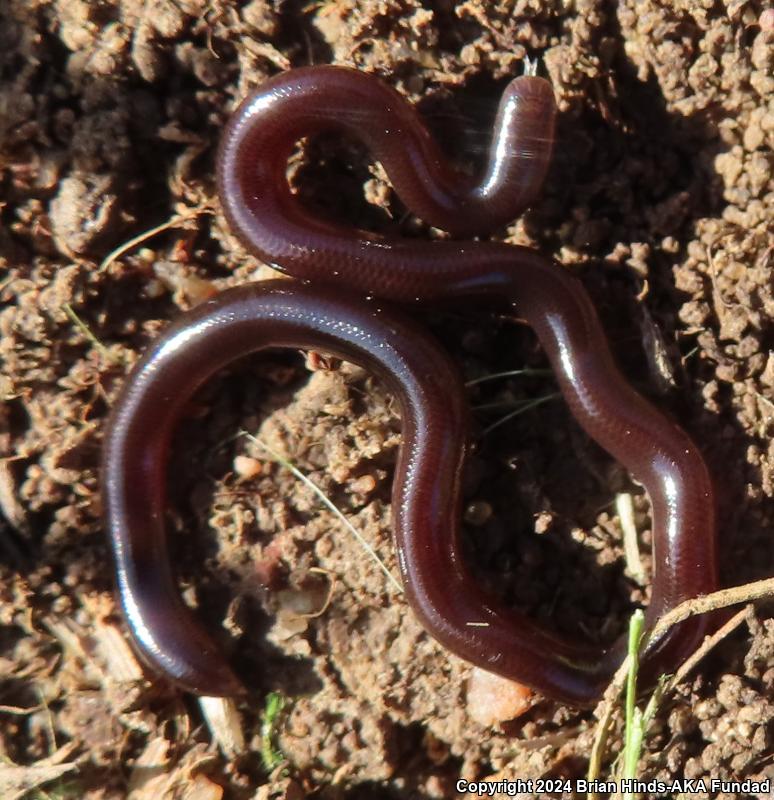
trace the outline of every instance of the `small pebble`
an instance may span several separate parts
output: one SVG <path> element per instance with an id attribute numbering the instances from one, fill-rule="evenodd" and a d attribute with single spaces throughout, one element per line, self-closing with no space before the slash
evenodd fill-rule
<path id="1" fill-rule="evenodd" d="M 237 455 L 233 461 L 233 468 L 238 477 L 245 480 L 251 479 L 261 474 L 262 470 L 262 463 L 256 459 L 242 455 Z"/>
<path id="2" fill-rule="evenodd" d="M 530 688 L 474 666 L 467 686 L 467 700 L 468 712 L 473 719 L 483 726 L 491 727 L 499 723 L 517 718 L 531 708 L 535 694 Z"/>

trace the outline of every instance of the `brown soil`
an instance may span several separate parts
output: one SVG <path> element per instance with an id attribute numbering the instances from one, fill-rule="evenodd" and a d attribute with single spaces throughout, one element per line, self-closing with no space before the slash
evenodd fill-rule
<path id="1" fill-rule="evenodd" d="M 235 433 L 256 431 L 317 482 L 396 572 L 389 536 L 389 491 L 400 426 L 388 394 L 354 367 L 309 372 L 288 354 L 249 360 L 213 382 L 196 400 L 175 447 L 169 527 L 187 594 L 252 690 L 231 727 L 238 741 L 215 746 L 196 702 L 162 683 L 138 681 L 137 666 L 120 637 L 101 522 L 97 469 L 104 419 L 130 364 L 166 323 L 212 283 L 217 289 L 254 278 L 262 268 L 244 253 L 213 206 L 213 154 L 225 118 L 245 92 L 281 69 L 312 63 L 346 63 L 379 74 L 418 105 L 459 162 L 480 165 L 499 92 L 530 55 L 552 79 L 561 109 L 556 157 L 542 202 L 500 237 L 540 247 L 578 274 L 592 293 L 625 373 L 694 435 L 718 477 L 724 586 L 774 574 L 774 364 L 771 209 L 774 132 L 774 16 L 765 3 L 742 0 L 511 2 L 392 0 L 228 3 L 221 0 L 9 0 L 0 7 L 0 456 L 0 796 L 69 798 L 222 797 L 451 798 L 457 778 L 584 776 L 593 730 L 593 715 L 542 701 L 516 721 L 494 729 L 474 722 L 465 703 L 469 668 L 431 640 L 363 549 L 297 480 Z M 609 641 L 623 629 L 633 604 L 648 597 L 626 578 L 614 494 L 632 488 L 625 474 L 583 436 L 560 403 L 548 403 L 482 439 L 468 469 L 466 537 L 474 569 L 511 602 L 562 629 Z M 662 706 L 646 743 L 643 779 L 772 777 L 774 628 L 761 605 L 751 623 L 721 644 Z M 294 178 L 309 200 L 361 225 L 425 236 L 357 144 L 325 140 L 299 156 Z M 429 321 L 470 378 L 543 361 L 531 335 L 520 326 L 472 314 L 437 314 Z M 276 730 L 285 765 L 268 774 L 261 759 L 261 710 L 269 690 L 288 698 Z M 473 406 L 551 392 L 550 377 L 485 383 L 470 392 Z M 176 215 L 190 218 L 134 248 L 100 272 L 97 265 L 114 247 Z M 637 496 L 638 523 L 647 550 L 647 502 Z M 502 411 L 475 411 L 476 436 Z M 322 606 L 331 584 L 331 601 L 318 617 L 297 613 Z"/>

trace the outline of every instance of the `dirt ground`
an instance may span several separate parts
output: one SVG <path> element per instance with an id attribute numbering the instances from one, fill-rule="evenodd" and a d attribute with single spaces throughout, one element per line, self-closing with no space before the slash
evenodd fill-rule
<path id="1" fill-rule="evenodd" d="M 470 669 L 423 633 L 404 601 L 363 549 L 308 488 L 237 432 L 260 435 L 321 487 L 397 575 L 390 539 L 389 493 L 400 425 L 388 394 L 356 368 L 312 369 L 290 353 L 246 360 L 205 387 L 178 435 L 170 478 L 169 529 L 186 596 L 216 636 L 251 692 L 220 725 L 212 708 L 139 671 L 113 604 L 110 562 L 101 520 L 97 469 L 105 416 L 131 363 L 170 319 L 208 292 L 268 274 L 231 236 L 214 200 L 213 163 L 219 132 L 238 100 L 264 79 L 292 66 L 337 62 L 378 74 L 416 103 L 460 165 L 481 166 L 499 93 L 531 56 L 553 83 L 561 110 L 555 159 L 541 202 L 496 238 L 532 245 L 555 257 L 588 286 L 625 374 L 694 435 L 718 480 L 723 586 L 774 575 L 774 313 L 773 272 L 774 12 L 764 3 L 741 0 L 501 1 L 393 0 L 228 3 L 221 0 L 4 0 L 0 13 L 0 796 L 39 798 L 452 798 L 456 779 L 584 777 L 595 724 L 594 714 L 539 700 L 515 721 L 484 725 L 467 695 Z M 615 495 L 633 491 L 645 566 L 649 539 L 648 503 L 624 472 L 582 434 L 560 401 L 546 402 L 487 435 L 485 428 L 524 400 L 552 393 L 552 378 L 539 375 L 489 381 L 470 388 L 476 450 L 467 468 L 465 534 L 469 558 L 477 574 L 508 601 L 556 627 L 600 642 L 615 639 L 646 592 L 626 576 Z M 645 744 L 642 778 L 774 778 L 774 625 L 763 604 L 663 701 Z M 326 139 L 298 154 L 292 178 L 308 201 L 360 226 L 418 236 L 439 235 L 409 216 L 358 143 Z M 471 312 L 433 314 L 428 321 L 470 379 L 545 362 L 527 329 Z M 99 267 L 113 249 L 170 219 L 174 224 Z M 269 734 L 262 727 L 267 697 L 285 698 Z M 621 736 L 617 722 L 605 761 L 607 778 Z"/>

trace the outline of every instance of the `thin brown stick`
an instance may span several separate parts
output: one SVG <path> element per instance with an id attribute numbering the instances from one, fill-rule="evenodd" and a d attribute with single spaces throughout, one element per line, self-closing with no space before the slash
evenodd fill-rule
<path id="1" fill-rule="evenodd" d="M 734 605 L 765 599 L 774 599 L 774 578 L 767 578 L 727 589 L 720 590 L 711 594 L 684 602 L 660 618 L 648 637 L 648 641 L 659 639 L 673 626 L 696 614 L 706 613 Z"/>
<path id="2" fill-rule="evenodd" d="M 750 615 L 753 601 L 774 599 L 774 578 L 768 578 L 727 589 L 720 590 L 711 594 L 684 602 L 663 616 L 646 637 L 645 648 L 648 641 L 656 640 L 662 636 L 673 626 L 696 614 L 706 613 L 742 603 L 748 604 L 712 635 L 707 637 L 692 655 L 683 662 L 664 688 L 664 694 L 673 690 L 710 650 L 737 628 Z M 603 753 L 619 697 L 626 682 L 629 670 L 629 657 L 628 655 L 613 677 L 594 713 L 598 721 L 591 751 L 588 775 L 589 780 L 596 780 L 600 776 Z M 596 800 L 597 794 L 591 791 L 588 795 L 589 800 Z"/>
<path id="3" fill-rule="evenodd" d="M 686 601 L 670 611 L 660 618 L 650 633 L 646 634 L 645 649 L 648 642 L 661 638 L 670 628 L 694 615 L 705 613 L 743 603 L 749 603 L 759 600 L 774 598 L 774 578 L 768 578 L 738 586 L 721 590 L 705 596 Z M 601 718 L 605 711 L 606 704 L 615 701 L 624 686 L 629 667 L 627 657 L 614 675 L 595 711 L 596 718 Z"/>
<path id="4" fill-rule="evenodd" d="M 664 688 L 664 692 L 671 691 L 678 685 L 706 654 L 741 625 L 749 616 L 753 609 L 752 604 L 748 604 L 738 612 L 711 636 L 706 637 L 702 643 L 692 655 L 687 658 L 669 680 Z"/>
<path id="5" fill-rule="evenodd" d="M 589 782 L 597 781 L 601 774 L 602 761 L 609 732 L 611 727 L 616 706 L 612 703 L 608 703 L 598 721 L 595 731 L 594 739 L 590 753 L 589 760 L 589 765 L 587 776 Z M 599 800 L 599 793 L 595 791 L 589 791 L 587 794 L 587 800 Z M 596 708 L 598 711 L 602 704 Z"/>

